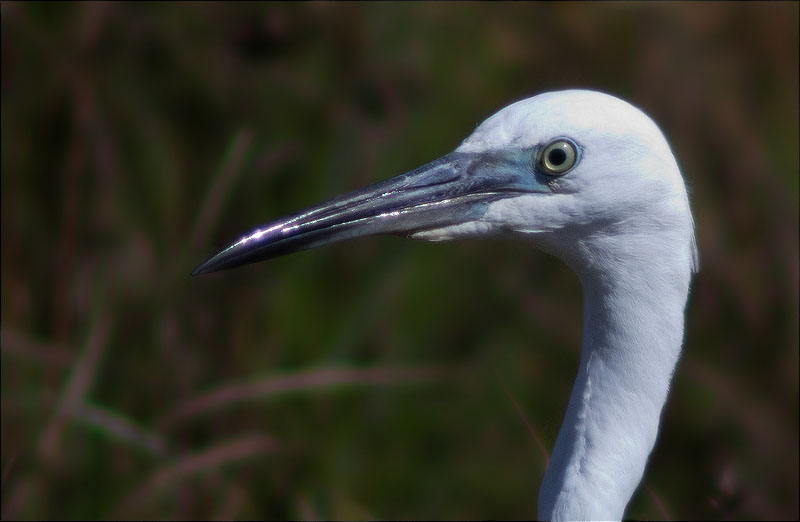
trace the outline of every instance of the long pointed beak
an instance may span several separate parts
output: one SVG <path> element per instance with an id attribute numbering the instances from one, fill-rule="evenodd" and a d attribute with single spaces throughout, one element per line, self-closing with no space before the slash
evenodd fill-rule
<path id="1" fill-rule="evenodd" d="M 238 240 L 195 268 L 191 275 L 209 273 L 276 257 L 298 251 L 358 237 L 380 234 L 410 235 L 420 231 L 480 220 L 490 203 L 506 197 L 533 192 L 550 192 L 547 184 L 533 168 L 530 151 L 515 150 L 498 152 L 470 153 L 454 152 L 407 173 L 344 195 L 253 229 Z"/>

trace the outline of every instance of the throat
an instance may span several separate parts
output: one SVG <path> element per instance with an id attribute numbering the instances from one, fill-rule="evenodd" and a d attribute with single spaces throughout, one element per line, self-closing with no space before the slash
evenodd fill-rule
<path id="1" fill-rule="evenodd" d="M 642 478 L 649 455 L 656 441 L 661 413 L 668 394 L 670 382 L 681 350 L 685 304 L 688 291 L 689 271 L 684 275 L 626 273 L 615 281 L 584 279 L 584 322 L 580 365 L 567 410 L 539 495 L 539 518 L 549 520 L 621 519 L 630 499 Z"/>

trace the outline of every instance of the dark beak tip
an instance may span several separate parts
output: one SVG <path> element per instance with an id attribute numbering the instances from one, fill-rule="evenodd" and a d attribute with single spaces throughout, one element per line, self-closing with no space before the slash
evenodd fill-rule
<path id="1" fill-rule="evenodd" d="M 248 264 L 264 258 L 258 255 L 258 250 L 253 250 L 249 248 L 242 248 L 234 245 L 219 252 L 201 263 L 193 269 L 190 275 L 195 276 L 213 273 Z"/>
<path id="2" fill-rule="evenodd" d="M 190 276 L 195 276 L 207 274 L 215 272 L 221 269 L 218 264 L 213 262 L 216 256 L 207 260 L 200 264 L 192 270 Z"/>
<path id="3" fill-rule="evenodd" d="M 196 276 L 201 275 L 206 273 L 206 272 L 204 268 L 204 263 L 200 265 L 199 265 L 193 269 L 190 275 L 191 276 Z"/>

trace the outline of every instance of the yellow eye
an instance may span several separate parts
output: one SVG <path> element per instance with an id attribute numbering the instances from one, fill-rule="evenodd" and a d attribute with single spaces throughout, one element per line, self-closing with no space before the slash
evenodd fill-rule
<path id="1" fill-rule="evenodd" d="M 541 157 L 541 165 L 545 172 L 552 175 L 562 175 L 572 168 L 576 161 L 577 157 L 577 153 L 575 145 L 570 141 L 563 139 L 559 139 L 548 145 L 544 150 Z"/>

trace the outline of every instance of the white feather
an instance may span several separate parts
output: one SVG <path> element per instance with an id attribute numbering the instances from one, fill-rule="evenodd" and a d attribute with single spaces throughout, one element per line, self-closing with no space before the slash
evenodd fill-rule
<path id="1" fill-rule="evenodd" d="M 581 362 L 566 415 L 539 493 L 539 518 L 558 520 L 620 520 L 631 497 L 640 482 L 657 436 L 660 418 L 683 340 L 684 312 L 692 272 L 698 267 L 691 212 L 683 179 L 666 139 L 649 117 L 625 101 L 598 92 L 571 90 L 543 94 L 510 105 L 481 123 L 456 151 L 476 152 L 545 145 L 558 138 L 571 138 L 580 148 L 579 161 L 571 171 L 556 180 L 554 194 L 527 194 L 494 202 L 479 221 L 417 234 L 419 239 L 442 239 L 518 232 L 536 246 L 561 258 L 578 274 L 584 289 L 584 318 Z"/>

